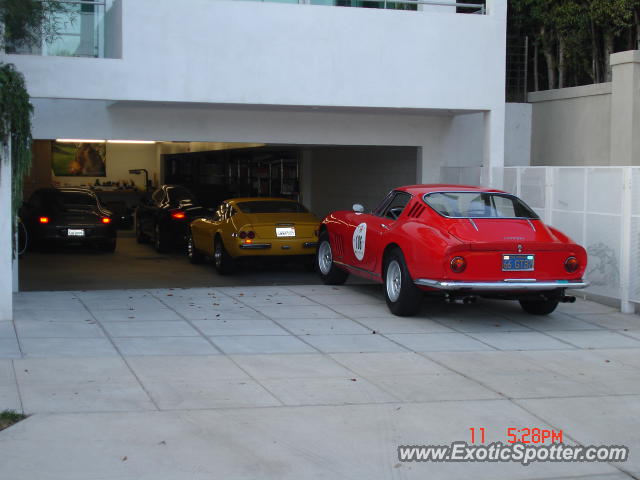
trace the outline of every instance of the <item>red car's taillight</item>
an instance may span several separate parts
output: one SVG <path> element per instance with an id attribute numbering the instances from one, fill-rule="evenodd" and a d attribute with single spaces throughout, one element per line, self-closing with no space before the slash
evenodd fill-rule
<path id="1" fill-rule="evenodd" d="M 39 223 L 44 224 L 50 223 L 49 222 L 49 218 L 44 216 L 43 217 L 39 217 Z"/>
<path id="2" fill-rule="evenodd" d="M 451 270 L 455 273 L 462 273 L 466 268 L 466 261 L 463 257 L 457 256 L 452 259 L 450 263 Z"/>
<path id="3" fill-rule="evenodd" d="M 181 210 L 171 210 L 170 212 L 171 218 L 180 220 L 185 218 L 186 216 L 186 214 Z"/>
<path id="4" fill-rule="evenodd" d="M 107 217 L 103 217 L 101 220 L 103 224 L 110 224 L 111 220 L 111 219 Z"/>
<path id="5" fill-rule="evenodd" d="M 571 256 L 566 259 L 564 266 L 565 266 L 565 270 L 569 273 L 573 273 L 577 271 L 580 267 L 580 264 L 576 257 Z"/>

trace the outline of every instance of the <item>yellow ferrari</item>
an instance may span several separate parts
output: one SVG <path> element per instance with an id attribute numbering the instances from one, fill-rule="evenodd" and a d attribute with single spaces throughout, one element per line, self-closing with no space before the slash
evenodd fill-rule
<path id="1" fill-rule="evenodd" d="M 231 274 L 235 268 L 236 258 L 252 256 L 314 256 L 318 243 L 318 231 L 320 220 L 299 203 L 290 199 L 273 198 L 247 197 L 227 200 L 220 205 L 212 217 L 197 219 L 190 224 L 190 230 L 187 239 L 187 253 L 191 263 L 200 263 L 207 258 L 213 258 L 215 268 L 221 274 Z"/>

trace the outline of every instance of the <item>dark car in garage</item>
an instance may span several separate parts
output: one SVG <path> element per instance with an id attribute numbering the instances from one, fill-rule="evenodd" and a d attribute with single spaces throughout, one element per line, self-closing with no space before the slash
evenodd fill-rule
<path id="1" fill-rule="evenodd" d="M 29 246 L 40 248 L 57 245 L 89 245 L 106 252 L 114 252 L 116 247 L 116 229 L 112 213 L 103 206 L 97 196 L 91 190 L 79 188 L 44 188 L 35 191 L 21 209 L 20 216 L 27 230 Z"/>
<path id="2" fill-rule="evenodd" d="M 138 243 L 145 243 L 152 242 L 159 253 L 166 252 L 175 247 L 184 244 L 187 235 L 189 224 L 194 220 L 203 216 L 206 211 L 187 188 L 177 185 L 162 185 L 152 193 L 144 195 L 134 213 L 136 237 Z"/>

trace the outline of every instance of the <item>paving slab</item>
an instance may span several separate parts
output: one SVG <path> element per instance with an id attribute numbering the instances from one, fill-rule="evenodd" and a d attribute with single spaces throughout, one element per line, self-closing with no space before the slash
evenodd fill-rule
<path id="1" fill-rule="evenodd" d="M 319 350 L 326 353 L 357 352 L 397 352 L 406 351 L 406 349 L 399 345 L 380 335 L 375 334 L 353 335 L 313 335 L 305 336 L 304 339 Z"/>
<path id="2" fill-rule="evenodd" d="M 108 339 L 104 338 L 20 338 L 21 346 L 25 357 L 88 357 L 117 356 L 118 353 Z"/>
<path id="3" fill-rule="evenodd" d="M 61 322 L 80 322 L 93 321 L 93 317 L 89 311 L 82 305 L 78 305 L 77 307 L 71 308 L 51 309 L 51 310 L 28 308 L 16 309 L 14 311 L 14 319 L 16 322 L 25 321 Z"/>
<path id="4" fill-rule="evenodd" d="M 84 358 L 73 358 L 22 359 L 15 361 L 15 369 L 25 412 L 82 412 L 152 410 L 155 408 L 150 399 L 121 358 Z"/>
<path id="5" fill-rule="evenodd" d="M 19 345 L 16 337 L 12 338 L 0 338 L 0 358 L 19 358 L 22 356 Z"/>
<path id="6" fill-rule="evenodd" d="M 603 327 L 566 314 L 553 312 L 553 314 L 546 316 L 535 316 L 521 312 L 515 314 L 508 314 L 508 318 L 517 322 L 533 330 L 546 332 L 551 331 L 593 330 L 601 330 Z"/>
<path id="7" fill-rule="evenodd" d="M 229 320 L 193 320 L 192 323 L 203 333 L 208 336 L 227 335 L 289 335 L 289 333 L 272 321 L 267 319 L 233 319 Z"/>
<path id="8" fill-rule="evenodd" d="M 16 338 L 16 333 L 13 322 L 11 321 L 0 321 L 0 338 L 7 338 L 11 339 Z"/>
<path id="9" fill-rule="evenodd" d="M 543 333 L 530 331 L 522 332 L 517 331 L 509 332 L 473 333 L 469 333 L 470 336 L 500 350 L 565 350 L 573 347 L 568 344 Z"/>
<path id="10" fill-rule="evenodd" d="M 559 331 L 553 332 L 549 332 L 549 334 L 563 341 L 580 348 L 640 348 L 640 340 L 628 337 L 612 331 L 600 330 L 602 331 L 581 331 L 563 332 Z"/>
<path id="11" fill-rule="evenodd" d="M 16 323 L 16 331 L 21 338 L 88 338 L 105 337 L 100 327 L 93 322 L 58 322 L 36 321 L 20 321 Z"/>
<path id="12" fill-rule="evenodd" d="M 261 307 L 260 312 L 272 319 L 301 318 L 344 318 L 344 316 L 324 306 L 319 305 L 301 306 L 278 306 Z"/>
<path id="13" fill-rule="evenodd" d="M 120 351 L 125 356 L 148 355 L 210 355 L 220 353 L 207 340 L 201 337 L 192 337 L 178 336 L 174 337 L 166 336 L 157 336 L 155 337 L 134 337 L 122 338 L 124 337 L 113 338 L 113 341 Z"/>
<path id="14" fill-rule="evenodd" d="M 331 334 L 335 335 L 342 334 L 372 334 L 371 330 L 351 320 L 344 318 L 334 318 L 332 319 L 281 319 L 277 322 L 287 329 L 297 335 L 314 335 Z"/>
<path id="15" fill-rule="evenodd" d="M 212 341 L 220 350 L 226 354 L 251 354 L 288 353 L 292 354 L 317 352 L 313 347 L 292 336 L 273 336 L 261 335 L 257 336 L 245 335 L 243 336 L 220 336 L 210 337 Z"/>
<path id="16" fill-rule="evenodd" d="M 493 350 L 493 347 L 483 343 L 463 333 L 432 333 L 428 334 L 386 334 L 387 337 L 413 351 L 463 351 L 486 350 Z"/>
<path id="17" fill-rule="evenodd" d="M 100 322 L 124 322 L 157 321 L 174 321 L 181 320 L 181 317 L 174 311 L 161 305 L 160 307 L 152 307 L 141 309 L 126 309 L 92 310 L 93 317 Z"/>
<path id="18" fill-rule="evenodd" d="M 17 384 L 14 373 L 12 361 L 7 359 L 0 359 L 0 411 L 7 410 L 21 411 L 22 407 L 19 396 Z"/>
<path id="19" fill-rule="evenodd" d="M 109 335 L 113 337 L 136 337 L 165 336 L 169 337 L 186 336 L 199 336 L 198 332 L 190 325 L 185 321 L 132 321 L 126 322 L 104 322 L 102 326 Z"/>
<path id="20" fill-rule="evenodd" d="M 301 306 L 310 306 L 317 305 L 317 302 L 303 296 L 291 293 L 290 295 L 257 296 L 252 296 L 236 297 L 241 303 L 253 308 L 260 309 L 263 307 L 267 307 L 280 305 Z"/>
<path id="21" fill-rule="evenodd" d="M 317 405 L 366 404 L 397 402 L 401 397 L 384 390 L 363 378 L 350 376 L 334 378 L 330 377 L 316 378 L 289 378 L 267 379 L 260 381 L 270 392 L 288 406 Z"/>
<path id="22" fill-rule="evenodd" d="M 453 373 L 436 373 L 434 374 L 375 376 L 369 377 L 370 381 L 404 402 L 415 402 L 452 401 L 484 399 L 495 399 L 500 398 L 499 394 L 461 375 Z"/>
<path id="23" fill-rule="evenodd" d="M 327 293 L 323 294 L 311 293 L 307 294 L 306 297 L 316 303 L 329 306 L 338 305 L 369 305 L 384 304 L 385 302 L 384 297 L 378 293 L 374 294 L 345 293 L 338 295 L 334 293 Z"/>
<path id="24" fill-rule="evenodd" d="M 13 306 L 14 310 L 45 310 L 43 311 L 58 310 L 84 311 L 84 307 L 80 300 L 75 295 L 73 292 L 22 292 L 18 294 L 14 294 L 13 301 Z"/>
<path id="25" fill-rule="evenodd" d="M 236 408 L 279 406 L 283 404 L 269 391 L 252 379 L 210 379 L 204 383 L 198 382 L 194 383 L 175 378 L 165 382 L 155 381 L 143 381 L 146 390 L 161 410 L 215 409 L 232 407 Z"/>
<path id="26" fill-rule="evenodd" d="M 378 318 L 372 317 L 358 318 L 358 322 L 377 332 L 385 334 L 390 333 L 452 333 L 455 331 L 442 324 L 426 318 L 414 318 L 392 317 L 386 317 Z"/>
<path id="27" fill-rule="evenodd" d="M 240 306 L 227 308 L 223 309 L 211 307 L 176 307 L 173 311 L 181 317 L 190 320 L 232 320 L 237 319 L 241 320 L 254 319 L 259 319 L 268 320 L 269 318 L 249 307 L 240 304 Z"/>
<path id="28" fill-rule="evenodd" d="M 577 313 L 572 315 L 587 322 L 589 322 L 604 328 L 615 330 L 634 329 L 640 329 L 640 315 L 634 314 L 623 314 L 618 312 L 604 314 L 600 313 Z"/>
<path id="29" fill-rule="evenodd" d="M 353 372 L 326 355 L 318 354 L 299 354 L 294 356 L 286 354 L 282 355 L 235 355 L 231 356 L 235 363 L 254 378 L 261 379 L 312 378 L 349 377 L 353 377 Z"/>
<path id="30" fill-rule="evenodd" d="M 420 375 L 426 375 L 450 373 L 449 369 L 438 364 L 414 352 L 395 352 L 393 353 L 336 353 L 329 355 L 333 360 L 354 372 L 367 378 L 379 376 Z"/>

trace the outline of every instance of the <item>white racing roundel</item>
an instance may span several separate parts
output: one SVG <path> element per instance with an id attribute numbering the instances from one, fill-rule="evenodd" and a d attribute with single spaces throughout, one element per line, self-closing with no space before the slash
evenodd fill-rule
<path id="1" fill-rule="evenodd" d="M 366 240 L 367 224 L 365 223 L 360 223 L 356 228 L 354 232 L 352 241 L 353 249 L 355 256 L 358 261 L 362 261 L 364 257 Z"/>

